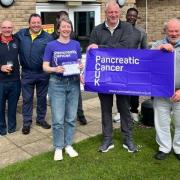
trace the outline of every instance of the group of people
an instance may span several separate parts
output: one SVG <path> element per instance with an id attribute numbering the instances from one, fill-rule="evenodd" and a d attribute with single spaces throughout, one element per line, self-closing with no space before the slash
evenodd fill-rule
<path id="1" fill-rule="evenodd" d="M 78 105 L 82 100 L 80 96 L 80 79 L 83 81 L 82 73 L 83 67 L 81 60 L 81 51 L 80 44 L 73 36 L 72 24 L 65 12 L 61 17 L 57 17 L 57 30 L 51 35 L 42 30 L 41 23 L 41 17 L 37 14 L 32 14 L 29 19 L 29 28 L 21 30 L 12 36 L 13 24 L 9 21 L 3 21 L 1 25 L 0 52 L 0 134 L 4 136 L 7 132 L 11 133 L 16 130 L 16 108 L 20 93 L 22 87 L 23 107 L 22 105 L 23 123 L 22 134 L 29 134 L 31 126 L 32 120 L 33 101 L 34 89 L 36 86 L 37 102 L 37 115 L 36 124 L 46 129 L 52 127 L 45 121 L 46 107 L 46 96 L 48 91 L 49 98 L 51 106 L 52 118 L 53 146 L 55 150 L 54 157 L 54 161 L 63 160 L 63 148 L 70 157 L 77 157 L 78 153 L 72 146 L 75 128 Z M 159 151 L 155 154 L 155 158 L 159 160 L 165 159 L 170 152 L 172 148 L 178 160 L 180 160 L 180 77 L 179 71 L 180 65 L 180 19 L 171 19 L 166 23 L 165 28 L 166 37 L 154 44 L 153 49 L 162 49 L 170 52 L 175 51 L 176 55 L 176 59 L 175 94 L 170 98 L 158 97 L 154 98 L 155 127 L 156 131 L 156 140 L 159 146 Z M 121 13 L 119 4 L 115 1 L 111 0 L 105 5 L 105 21 L 93 29 L 90 36 L 90 41 L 87 50 L 94 48 L 131 48 L 135 49 L 142 48 L 147 48 L 146 36 L 144 32 L 135 25 L 137 20 L 138 12 L 136 8 L 130 8 L 127 12 L 127 23 L 120 20 Z M 138 113 L 137 108 L 139 104 L 138 97 L 116 94 L 116 99 L 117 109 L 119 113 L 123 143 L 124 148 L 133 153 L 138 151 L 133 138 L 133 119 L 131 113 Z M 101 107 L 102 129 L 103 140 L 99 150 L 101 152 L 107 152 L 114 148 L 113 139 L 112 111 L 113 101 L 113 94 L 108 94 L 98 93 Z M 171 116 L 172 112 L 174 116 L 175 134 L 172 142 L 170 128 Z M 8 126 L 6 126 L 5 117 L 5 103 L 8 99 Z M 20 64 L 22 68 L 21 77 L 21 84 L 19 71 L 18 54 L 20 59 Z M 84 122 L 81 124 L 86 124 L 87 122 L 83 114 Z"/>

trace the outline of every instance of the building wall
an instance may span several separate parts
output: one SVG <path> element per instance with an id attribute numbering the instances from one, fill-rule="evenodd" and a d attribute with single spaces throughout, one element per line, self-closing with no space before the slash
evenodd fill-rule
<path id="1" fill-rule="evenodd" d="M 176 17 L 180 17 L 180 0 L 148 0 L 148 14 L 147 23 L 146 20 L 146 3 L 145 5 L 146 0 L 126 0 L 125 6 L 121 9 L 122 15 L 122 20 L 125 20 L 125 15 L 128 8 L 133 7 L 137 7 L 139 11 L 139 18 L 137 23 L 142 27 L 145 29 L 147 24 L 148 40 L 150 42 L 159 39 L 160 39 L 164 36 L 163 31 L 163 26 L 164 22 L 168 20 L 170 18 Z M 27 27 L 29 15 L 35 12 L 36 10 L 36 2 L 48 2 L 48 0 L 16 0 L 14 4 L 10 7 L 8 8 L 4 8 L 0 5 L 0 22 L 4 19 L 9 19 L 13 21 L 15 26 L 15 31 L 16 31 L 23 27 Z M 108 0 L 98 0 L 96 1 L 102 4 L 101 11 L 101 21 L 104 21 L 105 17 L 104 10 L 105 2 Z"/>
<path id="2" fill-rule="evenodd" d="M 15 31 L 23 27 L 27 27 L 29 15 L 35 12 L 36 0 L 16 0 L 14 4 L 11 7 L 5 8 L 1 6 L 0 7 L 0 22 L 2 22 L 2 20 L 7 19 L 11 20 L 14 23 L 15 27 Z"/>
<path id="3" fill-rule="evenodd" d="M 179 17 L 180 19 L 180 0 L 148 0 L 147 12 L 148 14 L 147 23 L 148 41 L 154 41 L 158 39 L 160 39 L 164 37 L 163 26 L 166 21 L 171 18 Z M 139 15 L 140 19 L 138 20 L 138 24 L 145 28 L 146 22 L 146 7 L 145 0 L 136 0 L 136 6 L 139 11 Z"/>

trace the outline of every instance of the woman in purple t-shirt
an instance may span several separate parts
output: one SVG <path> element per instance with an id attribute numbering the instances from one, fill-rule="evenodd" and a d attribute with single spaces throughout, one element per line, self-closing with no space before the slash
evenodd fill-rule
<path id="1" fill-rule="evenodd" d="M 51 74 L 50 76 L 48 94 L 50 99 L 52 116 L 53 143 L 55 149 L 54 160 L 63 160 L 62 149 L 65 148 L 65 152 L 71 157 L 75 157 L 79 154 L 73 149 L 72 145 L 73 137 L 75 129 L 76 120 L 75 120 L 77 112 L 79 93 L 80 90 L 79 85 L 80 75 L 80 70 L 84 66 L 80 63 L 81 57 L 81 53 L 80 42 L 70 39 L 70 35 L 72 31 L 72 27 L 71 22 L 68 18 L 64 18 L 59 21 L 57 29 L 59 32 L 59 38 L 55 40 L 48 43 L 46 47 L 43 60 L 43 70 Z"/>

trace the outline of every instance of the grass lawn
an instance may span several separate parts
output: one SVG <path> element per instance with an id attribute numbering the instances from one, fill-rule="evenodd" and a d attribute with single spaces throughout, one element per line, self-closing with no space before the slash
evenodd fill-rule
<path id="1" fill-rule="evenodd" d="M 102 136 L 98 136 L 83 141 L 79 143 L 74 145 L 75 149 L 79 152 L 79 157 L 75 158 L 71 158 L 64 154 L 64 160 L 56 162 L 53 159 L 53 152 L 46 153 L 32 158 L 32 159 L 17 163 L 0 170 L 0 180 L 60 180 L 119 180 L 123 179 L 128 180 L 134 179 L 140 180 L 145 179 L 154 180 L 169 180 L 180 179 L 180 163 L 172 153 L 166 160 L 160 161 L 154 159 L 153 156 L 157 149 L 158 148 L 155 141 L 155 133 L 154 128 L 148 129 L 137 127 L 136 126 L 134 131 L 136 142 L 140 148 L 140 152 L 132 154 L 127 152 L 126 150 L 122 148 L 122 140 L 120 136 L 119 130 L 114 130 L 114 140 L 115 148 L 110 151 L 106 153 L 101 153 L 97 152 L 97 148 L 98 148 L 102 139 Z"/>

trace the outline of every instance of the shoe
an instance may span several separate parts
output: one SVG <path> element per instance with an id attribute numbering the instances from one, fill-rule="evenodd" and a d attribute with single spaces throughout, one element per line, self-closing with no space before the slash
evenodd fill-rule
<path id="1" fill-rule="evenodd" d="M 81 125 L 86 125 L 87 124 L 87 120 L 86 120 L 85 116 L 80 116 L 76 119 L 80 122 Z"/>
<path id="2" fill-rule="evenodd" d="M 4 132 L 0 132 L 1 137 L 2 136 L 4 136 L 8 133 Z"/>
<path id="3" fill-rule="evenodd" d="M 112 149 L 114 148 L 114 144 L 111 142 L 102 142 L 104 143 L 100 146 L 98 151 L 101 152 L 105 153 L 106 152 L 107 152 Z"/>
<path id="4" fill-rule="evenodd" d="M 138 113 L 131 113 L 131 115 L 132 119 L 136 122 L 139 122 L 139 117 Z"/>
<path id="5" fill-rule="evenodd" d="M 117 113 L 113 118 L 113 122 L 116 123 L 120 122 L 120 113 Z"/>
<path id="6" fill-rule="evenodd" d="M 125 142 L 124 140 L 123 147 L 124 148 L 128 150 L 128 152 L 133 153 L 137 152 L 138 151 L 136 146 L 134 144 L 132 140 L 126 140 Z"/>
<path id="7" fill-rule="evenodd" d="M 65 147 L 65 152 L 71 157 L 77 157 L 78 155 L 78 153 L 74 150 L 72 146 L 69 145 Z"/>
<path id="8" fill-rule="evenodd" d="M 8 130 L 8 133 L 11 134 L 17 131 L 15 130 Z"/>
<path id="9" fill-rule="evenodd" d="M 169 153 L 165 153 L 161 151 L 159 151 L 155 154 L 154 158 L 158 160 L 163 160 L 167 157 Z"/>
<path id="10" fill-rule="evenodd" d="M 45 129 L 50 129 L 51 127 L 51 125 L 50 125 L 45 121 L 41 122 L 36 122 L 36 125 L 40 126 Z"/>
<path id="11" fill-rule="evenodd" d="M 177 159 L 180 160 L 180 154 L 178 154 L 174 153 Z"/>
<path id="12" fill-rule="evenodd" d="M 54 155 L 54 161 L 58 161 L 63 160 L 62 149 L 56 149 Z"/>
<path id="13" fill-rule="evenodd" d="M 23 126 L 22 130 L 22 134 L 26 135 L 30 133 L 30 126 Z"/>

